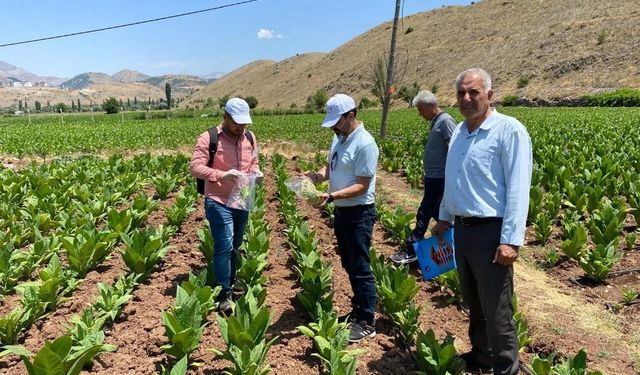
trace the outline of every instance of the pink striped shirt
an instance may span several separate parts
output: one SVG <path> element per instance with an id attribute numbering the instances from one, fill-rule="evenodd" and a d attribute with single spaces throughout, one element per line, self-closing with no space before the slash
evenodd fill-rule
<path id="1" fill-rule="evenodd" d="M 207 165 L 209 157 L 209 148 L 210 138 L 207 130 L 199 136 L 189 166 L 191 175 L 205 181 L 205 197 L 208 197 L 222 204 L 226 205 L 229 194 L 234 186 L 234 181 L 222 181 L 222 175 L 227 171 L 231 169 L 235 169 L 245 173 L 251 173 L 259 170 L 258 163 L 258 156 L 256 139 L 254 135 L 254 146 L 252 146 L 249 140 L 244 135 L 235 140 L 222 131 L 222 123 L 217 127 L 218 135 L 218 145 L 211 166 Z"/>

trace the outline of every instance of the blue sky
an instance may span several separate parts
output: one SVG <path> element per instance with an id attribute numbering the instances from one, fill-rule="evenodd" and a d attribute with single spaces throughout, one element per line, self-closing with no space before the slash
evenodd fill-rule
<path id="1" fill-rule="evenodd" d="M 132 69 L 151 75 L 182 73 L 202 75 L 212 72 L 229 72 L 252 61 L 260 59 L 282 60 L 297 53 L 330 51 L 356 36 L 386 21 L 393 20 L 395 0 L 259 0 L 252 3 L 195 15 L 125 28 L 49 41 L 0 48 L 0 60 L 23 68 L 42 76 L 70 77 L 85 72 L 100 72 L 112 74 L 122 69 Z M 0 23 L 0 44 L 75 32 L 156 18 L 233 3 L 238 0 L 143 1 L 138 0 L 77 1 L 63 0 L 0 0 L 2 19 Z M 404 0 L 403 12 L 405 16 L 447 5 L 468 5 L 471 1 L 447 0 Z"/>

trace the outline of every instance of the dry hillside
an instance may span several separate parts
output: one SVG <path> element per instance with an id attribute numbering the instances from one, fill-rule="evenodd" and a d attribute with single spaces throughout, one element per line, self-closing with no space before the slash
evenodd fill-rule
<path id="1" fill-rule="evenodd" d="M 454 102 L 453 80 L 460 71 L 471 66 L 482 66 L 493 75 L 497 96 L 514 95 L 549 99 L 574 96 L 622 87 L 640 87 L 640 11 L 638 0 L 496 0 L 484 0 L 468 6 L 445 7 L 403 18 L 398 34 L 398 57 L 401 79 L 397 86 L 410 85 L 414 82 L 427 89 L 437 84 L 439 97 L 445 102 Z M 391 32 L 391 22 L 387 22 L 359 36 L 330 52 L 298 55 L 279 62 L 261 60 L 244 66 L 197 92 L 182 106 L 201 100 L 229 95 L 255 95 L 261 107 L 304 105 L 307 97 L 323 86 L 331 93 L 345 92 L 360 98 L 364 96 L 371 97 L 371 64 L 388 49 Z M 520 78 L 528 78 L 528 84 L 522 88 L 516 87 Z"/>

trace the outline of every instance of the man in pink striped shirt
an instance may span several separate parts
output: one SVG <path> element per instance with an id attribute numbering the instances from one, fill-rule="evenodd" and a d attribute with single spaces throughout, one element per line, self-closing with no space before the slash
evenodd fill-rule
<path id="1" fill-rule="evenodd" d="M 208 131 L 203 132 L 198 139 L 190 163 L 190 171 L 192 175 L 205 181 L 205 212 L 211 228 L 211 232 L 214 242 L 214 253 L 212 263 L 208 265 L 209 272 L 215 275 L 215 280 L 222 290 L 218 298 L 219 310 L 222 314 L 229 315 L 232 311 L 231 299 L 236 270 L 236 259 L 239 255 L 238 251 L 242 242 L 249 212 L 244 210 L 229 207 L 228 198 L 238 178 L 254 172 L 261 175 L 258 165 L 258 154 L 254 135 L 245 127 L 252 123 L 248 104 L 241 98 L 233 98 L 226 102 L 222 123 L 216 128 L 218 136 L 217 150 L 210 162 L 209 157 L 210 136 Z"/>

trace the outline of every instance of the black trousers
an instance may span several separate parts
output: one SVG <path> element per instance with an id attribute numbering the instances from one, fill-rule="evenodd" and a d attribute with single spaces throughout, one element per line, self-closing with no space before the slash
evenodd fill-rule
<path id="1" fill-rule="evenodd" d="M 502 221 L 470 226 L 465 226 L 456 220 L 454 232 L 457 268 L 462 290 L 463 300 L 470 312 L 469 336 L 472 346 L 473 359 L 481 365 L 492 366 L 496 375 L 518 375 L 518 339 L 513 317 L 514 312 L 511 301 L 513 294 L 513 266 L 503 266 L 493 261 L 500 239 Z"/>
<path id="2" fill-rule="evenodd" d="M 444 178 L 430 178 L 424 177 L 424 190 L 423 197 L 416 215 L 416 224 L 413 233 L 416 238 L 422 238 L 426 233 L 430 220 L 438 221 L 439 217 L 439 207 L 443 198 L 444 188 Z"/>
<path id="3" fill-rule="evenodd" d="M 364 320 L 369 324 L 374 324 L 377 299 L 375 281 L 370 262 L 369 253 L 374 223 L 376 218 L 376 210 L 374 204 L 349 207 L 335 207 L 334 231 L 337 238 L 338 248 L 342 266 L 347 272 L 354 296 L 352 300 L 352 312 L 360 320 Z"/>

